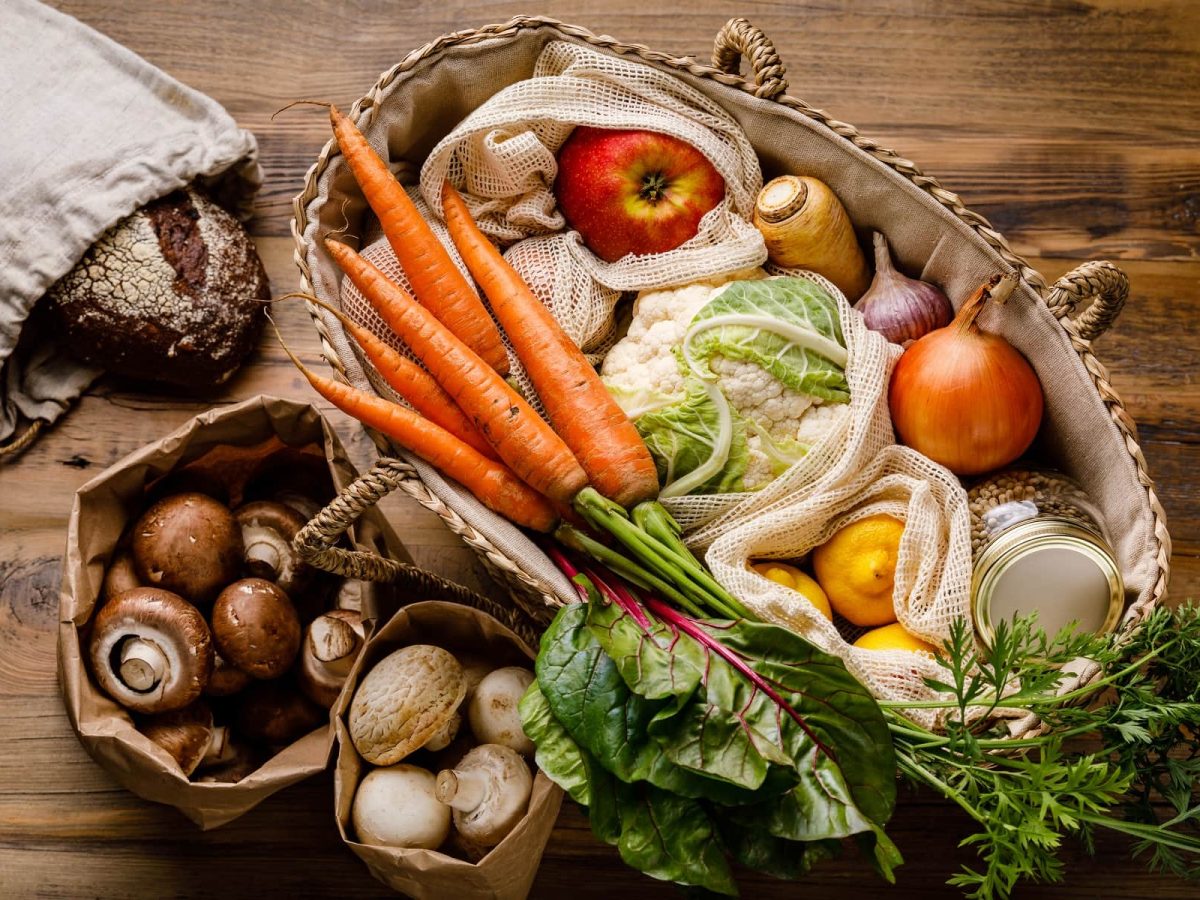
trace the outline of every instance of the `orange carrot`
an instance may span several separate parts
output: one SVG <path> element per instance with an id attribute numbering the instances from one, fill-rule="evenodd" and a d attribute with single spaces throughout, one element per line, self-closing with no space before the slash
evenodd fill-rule
<path id="1" fill-rule="evenodd" d="M 627 507 L 658 495 L 658 481 L 654 462 L 635 426 L 609 393 L 589 361 L 519 275 L 478 228 L 461 196 L 447 181 L 442 198 L 445 222 L 465 264 L 488 298 L 493 309 L 537 391 L 553 427 L 578 459 L 593 485 L 601 494 Z"/>
<path id="2" fill-rule="evenodd" d="M 430 374 L 341 311 L 311 295 L 296 293 L 284 297 L 301 297 L 318 305 L 336 317 L 351 335 L 387 384 L 426 418 L 452 434 L 486 457 L 498 461 L 496 453 L 453 400 Z"/>
<path id="3" fill-rule="evenodd" d="M 321 376 L 304 366 L 285 346 L 285 351 L 313 388 L 329 402 L 364 424 L 382 433 L 461 484 L 490 509 L 519 525 L 543 532 L 551 531 L 559 516 L 550 502 L 522 481 L 505 465 L 485 457 L 446 430 L 404 407 L 332 379 Z"/>
<path id="4" fill-rule="evenodd" d="M 508 374 L 508 360 L 498 329 L 480 300 L 403 188 L 354 123 L 331 105 L 330 116 L 336 141 L 367 201 L 375 213 L 387 238 L 417 297 L 440 321 L 498 372 Z"/>
<path id="5" fill-rule="evenodd" d="M 421 305 L 347 245 L 326 238 L 325 245 L 334 260 L 397 335 L 404 340 L 427 369 L 469 417 L 507 465 L 528 484 L 551 499 L 566 504 L 588 483 L 587 475 L 562 439 L 501 377 Z"/>

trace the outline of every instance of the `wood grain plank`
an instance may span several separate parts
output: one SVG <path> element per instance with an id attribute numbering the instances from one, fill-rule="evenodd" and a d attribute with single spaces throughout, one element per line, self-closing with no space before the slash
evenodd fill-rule
<path id="1" fill-rule="evenodd" d="M 1200 595 L 1200 391 L 1196 376 L 1200 331 L 1194 324 L 1200 275 L 1200 5 L 1186 0 L 965 0 L 952 4 L 923 0 L 825 0 L 801 4 L 761 0 L 736 7 L 769 34 L 790 67 L 791 91 L 919 162 L 991 221 L 1050 278 L 1087 257 L 1119 257 L 1132 278 L 1133 296 L 1117 327 L 1096 346 L 1135 419 L 1175 540 L 1172 600 Z M 332 781 L 328 773 L 287 790 L 223 829 L 201 834 L 170 809 L 145 803 L 117 786 L 83 751 L 63 715 L 54 669 L 59 565 L 72 493 L 95 473 L 203 410 L 260 392 L 312 397 L 270 336 L 264 336 L 251 364 L 213 396 L 187 397 L 107 378 L 16 464 L 0 469 L 0 860 L 0 897 L 392 896 L 339 841 L 330 812 Z M 281 0 L 264 9 L 236 0 L 164 4 L 155 0 L 56 0 L 53 5 L 79 17 L 220 102 L 258 136 L 267 180 L 252 227 L 277 294 L 296 286 L 288 229 L 290 199 L 329 133 L 320 112 L 298 109 L 271 119 L 271 112 L 298 96 L 350 102 L 408 51 L 437 35 L 531 11 L 528 3 L 451 0 L 437 4 L 372 0 Z M 906 794 L 889 829 L 909 859 L 895 888 L 883 889 L 852 850 L 798 887 L 755 876 L 742 880 L 745 896 L 890 897 L 903 900 L 960 896 L 943 881 L 971 856 L 956 847 L 968 824 L 953 808 L 929 794 Z M 533 897 L 679 896 L 675 888 L 645 879 L 621 864 L 614 850 L 595 842 L 581 813 L 567 803 L 539 871 Z M 559 18 L 665 50 L 707 59 L 713 35 L 734 9 L 702 0 L 682 16 L 633 0 L 567 0 L 543 7 Z M 1095 860 L 1069 845 L 1066 886 L 1023 886 L 1021 898 L 1191 898 L 1195 891 L 1129 861 L 1125 841 L 1104 838 Z M 417 562 L 482 587 L 487 581 L 476 559 L 435 516 L 404 497 L 389 497 L 384 507 Z M 320 364 L 317 338 L 301 305 L 284 303 L 275 310 L 284 338 L 308 364 Z M 373 449 L 345 417 L 321 402 L 361 468 L 369 464 Z"/>

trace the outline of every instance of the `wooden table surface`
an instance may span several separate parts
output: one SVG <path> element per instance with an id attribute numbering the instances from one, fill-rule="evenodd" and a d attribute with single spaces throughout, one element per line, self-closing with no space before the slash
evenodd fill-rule
<path id="1" fill-rule="evenodd" d="M 572 0 L 539 8 L 512 2 L 333 0 L 315 2 L 55 0 L 54 5 L 101 30 L 183 81 L 215 98 L 258 137 L 267 180 L 251 227 L 277 293 L 297 286 L 291 260 L 290 200 L 328 134 L 324 118 L 301 109 L 269 120 L 272 112 L 294 98 L 326 98 L 347 106 L 409 50 L 443 33 L 537 11 L 663 50 L 708 58 L 713 35 L 730 15 L 745 15 L 769 34 L 787 63 L 793 92 L 916 161 L 985 216 L 1050 279 L 1088 258 L 1117 259 L 1130 275 L 1133 295 L 1119 323 L 1097 348 L 1135 419 L 1174 536 L 1172 599 L 1200 595 L 1200 384 L 1197 379 L 1200 258 L 1200 4 L 1183 0 L 1056 2 L 1029 0 L 825 0 L 802 3 L 692 0 L 680 14 L 669 4 Z M 274 343 L 265 340 L 248 365 L 219 394 L 201 399 L 146 392 L 112 379 L 102 383 L 0 478 L 0 896 L 387 896 L 339 840 L 331 816 L 331 778 L 321 776 L 280 794 L 223 829 L 201 834 L 172 809 L 151 805 L 120 789 L 80 748 L 65 718 L 55 677 L 55 629 L 62 546 L 73 491 L 93 474 L 208 407 L 263 392 L 312 399 Z M 968 826 L 957 810 L 926 794 L 906 795 L 889 830 L 908 859 L 891 891 L 869 873 L 853 849 L 799 886 L 745 876 L 745 897 L 957 897 L 943 882 L 971 853 L 955 848 Z M 565 807 L 534 886 L 535 897 L 676 896 L 676 891 L 624 868 L 614 851 L 594 841 L 580 812 Z M 1065 886 L 1022 887 L 1018 897 L 1196 897 L 1194 886 L 1146 874 L 1123 841 L 1103 839 L 1094 859 L 1069 846 Z M 388 500 L 387 510 L 417 562 L 475 583 L 482 577 L 471 553 L 433 516 L 410 502 Z M 286 338 L 310 364 L 318 361 L 316 336 L 301 308 L 279 309 Z M 369 460 L 369 446 L 342 416 L 333 413 L 361 465 Z"/>

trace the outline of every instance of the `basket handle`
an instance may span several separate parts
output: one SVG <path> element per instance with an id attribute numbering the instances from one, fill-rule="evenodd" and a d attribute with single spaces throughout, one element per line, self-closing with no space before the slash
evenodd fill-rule
<path id="1" fill-rule="evenodd" d="M 520 611 L 484 596 L 434 573 L 408 563 L 382 557 L 374 553 L 337 547 L 336 543 L 366 510 L 374 506 L 414 474 L 412 467 L 400 459 L 382 457 L 371 469 L 349 485 L 310 521 L 295 537 L 293 545 L 302 559 L 312 566 L 345 578 L 393 583 L 405 597 L 401 605 L 420 600 L 443 600 L 471 606 L 493 616 L 533 647 L 538 644 L 538 631 Z"/>
<path id="2" fill-rule="evenodd" d="M 788 83 L 785 77 L 785 67 L 770 39 L 759 29 L 742 17 L 734 17 L 725 24 L 715 38 L 712 58 L 713 66 L 730 75 L 739 75 L 741 57 L 746 56 L 755 86 L 753 95 L 767 99 L 773 99 L 787 92 Z"/>
<path id="3" fill-rule="evenodd" d="M 1088 261 L 1059 278 L 1046 292 L 1046 302 L 1052 313 L 1060 319 L 1073 313 L 1081 301 L 1094 297 L 1093 303 L 1073 320 L 1080 337 L 1090 342 L 1098 338 L 1110 327 L 1125 305 L 1129 291 L 1128 276 L 1119 268 L 1109 261 Z"/>

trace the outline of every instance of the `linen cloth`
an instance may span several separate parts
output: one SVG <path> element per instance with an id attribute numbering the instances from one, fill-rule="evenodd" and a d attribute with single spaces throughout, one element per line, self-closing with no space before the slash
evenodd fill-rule
<path id="1" fill-rule="evenodd" d="M 0 104 L 4 125 L 0 138 L 0 394 L 0 444 L 9 441 L 36 420 L 54 422 L 101 372 L 68 356 L 57 343 L 48 322 L 30 314 L 49 287 L 70 270 L 99 236 L 144 204 L 196 180 L 216 201 L 244 220 L 250 217 L 253 198 L 262 181 L 254 135 L 238 126 L 218 103 L 181 83 L 92 28 L 35 0 L 4 0 L 0 5 Z"/>

